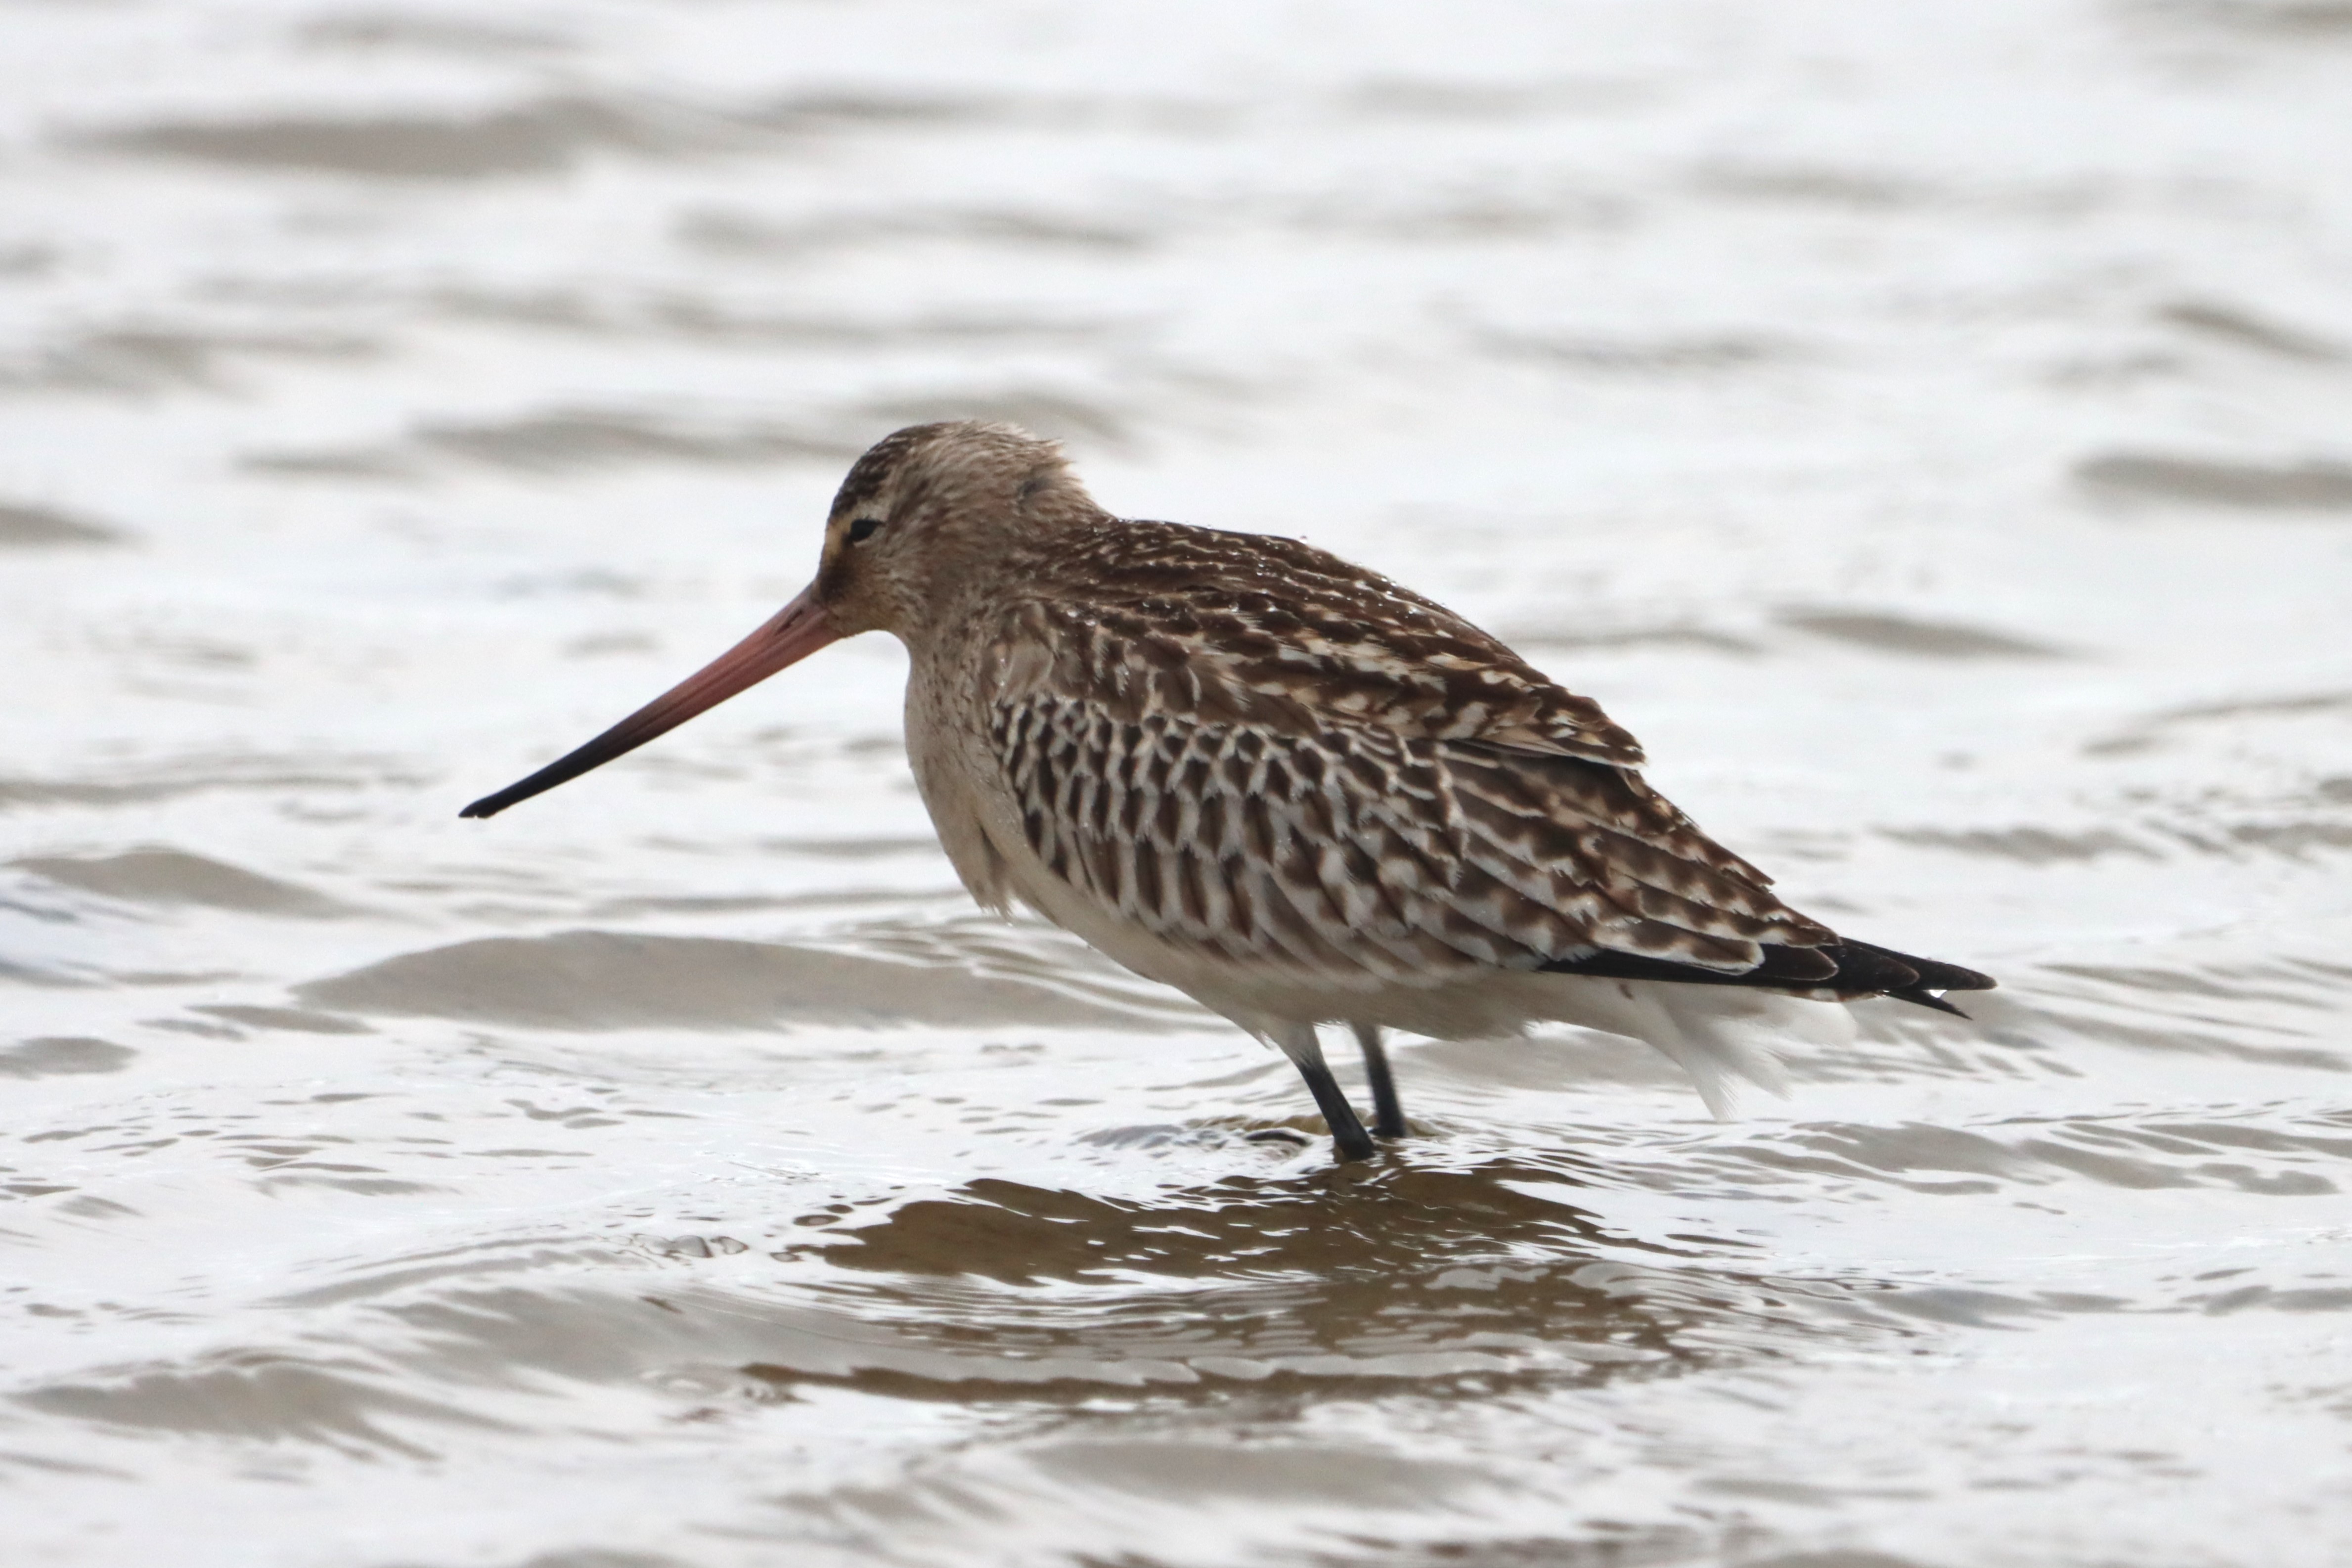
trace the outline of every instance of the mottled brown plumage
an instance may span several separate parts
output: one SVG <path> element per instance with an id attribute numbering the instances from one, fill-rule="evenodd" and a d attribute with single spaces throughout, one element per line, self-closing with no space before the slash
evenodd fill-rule
<path id="1" fill-rule="evenodd" d="M 1633 772 L 1639 748 L 1591 702 L 1554 687 L 1493 640 L 1439 607 L 1297 542 L 1105 519 L 1031 581 L 1000 617 L 982 668 L 988 735 L 1021 811 L 1024 840 L 1054 873 L 1163 940 L 1205 946 L 1232 960 L 1399 982 L 1499 966 L 1528 969 L 1605 948 L 1735 973 L 1756 966 L 1761 942 L 1817 945 L 1830 934 L 1774 899 L 1762 874 L 1714 844 Z M 1277 570 L 1290 589 L 1277 598 L 1264 578 Z"/>
<path id="2" fill-rule="evenodd" d="M 1883 993 L 1951 1011 L 1934 992 L 1990 985 L 1973 972 L 1851 942 L 1781 901 L 1762 872 L 1713 841 L 1641 777 L 1642 749 L 1593 702 L 1559 688 L 1486 632 L 1391 582 L 1297 541 L 1111 517 L 1072 479 L 1057 448 L 1007 426 L 954 423 L 898 431 L 858 460 L 835 498 L 819 576 L 800 600 L 711 668 L 550 769 L 467 809 L 485 816 L 635 745 L 836 636 L 887 629 L 908 646 L 908 744 L 918 784 L 958 874 L 985 905 L 1027 904 L 1139 973 L 1172 984 L 1284 1048 L 1307 1074 L 1345 1154 L 1370 1148 L 1321 1062 L 1315 1026 L 1352 1023 L 1375 1068 L 1382 1131 L 1402 1131 L 1378 1031 L 1484 1034 L 1551 1017 L 1643 1037 L 1683 1062 L 1718 1108 L 1727 1070 L 1771 1079 L 1771 1059 L 1741 1028 L 1786 1022 L 1773 997 L 1840 1001 Z"/>

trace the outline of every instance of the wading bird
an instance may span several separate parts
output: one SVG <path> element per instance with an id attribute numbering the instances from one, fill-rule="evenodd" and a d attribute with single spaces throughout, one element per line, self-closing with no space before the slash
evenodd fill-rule
<path id="1" fill-rule="evenodd" d="M 910 765 L 948 858 L 975 900 L 999 912 L 1019 901 L 1140 975 L 1171 985 L 1283 1051 L 1306 1079 L 1342 1159 L 1368 1158 L 1374 1145 L 1323 1060 L 1318 1025 L 1349 1024 L 1362 1047 L 1382 1137 L 1407 1131 L 1381 1032 L 1471 1037 L 1559 1020 L 1645 1041 L 1681 1065 L 1719 1114 L 1731 1074 L 1776 1083 L 1769 1040 L 1828 1005 L 1885 995 L 1956 1014 L 1938 993 L 1994 984 L 1971 970 L 1850 941 L 1780 900 L 1764 874 L 1714 842 L 1643 780 L 1643 752 L 1593 701 L 1561 689 L 1485 631 L 1379 575 L 1293 540 L 1114 518 L 1090 500 L 1055 446 L 1003 424 L 945 423 L 898 430 L 856 461 L 833 503 L 815 580 L 773 618 L 698 674 L 550 766 L 463 809 L 483 818 L 620 756 L 845 636 L 886 630 L 910 652 L 905 728 Z"/>

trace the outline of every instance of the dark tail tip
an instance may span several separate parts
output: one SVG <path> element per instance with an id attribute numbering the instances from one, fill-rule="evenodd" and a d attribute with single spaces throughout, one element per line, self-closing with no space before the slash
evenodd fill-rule
<path id="1" fill-rule="evenodd" d="M 1884 993 L 1889 998 L 1901 1000 L 1965 1019 L 1970 1016 L 1958 1006 L 1921 986 L 1915 986 Z"/>
<path id="2" fill-rule="evenodd" d="M 1874 993 L 1962 1018 L 1969 1016 L 1939 994 L 1948 991 L 1979 991 L 1997 988 L 1992 977 L 1961 966 L 1899 952 L 1848 940 L 1837 945 L 1840 961 L 1839 983 L 1853 984 L 1861 994 Z"/>
<path id="3" fill-rule="evenodd" d="M 1847 939 L 1837 945 L 1840 961 L 1839 983 L 1851 983 L 1888 994 L 1901 994 L 1912 991 L 1967 991 L 1996 989 L 1998 984 L 1990 976 L 1958 965 L 1905 953 Z"/>

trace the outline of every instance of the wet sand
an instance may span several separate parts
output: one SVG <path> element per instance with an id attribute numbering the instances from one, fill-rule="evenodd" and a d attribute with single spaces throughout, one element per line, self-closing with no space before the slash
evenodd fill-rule
<path id="1" fill-rule="evenodd" d="M 726 1568 L 736 1564 L 1584 1565 L 2333 1564 L 2352 1542 L 2352 290 L 2350 12 L 2308 3 L 1451 8 L 549 5 L 508 16 L 283 3 L 16 8 L 1 206 L 0 717 L 0 1532 L 9 1563 L 381 1568 Z M 454 816 L 698 666 L 799 587 L 846 458 L 898 423 L 977 414 L 1059 435 L 1116 510 L 1300 535 L 1392 574 L 1502 633 L 1643 739 L 1665 792 L 1842 930 L 1999 974 L 1967 1026 L 1876 1004 L 1853 1048 L 1792 1050 L 1793 1094 L 1718 1124 L 1662 1059 L 1590 1033 L 1398 1048 L 1415 1138 L 1370 1167 L 1335 1168 L 1281 1059 L 1039 923 L 982 917 L 955 887 L 904 771 L 895 647 L 852 642 L 614 767 L 487 825 Z"/>

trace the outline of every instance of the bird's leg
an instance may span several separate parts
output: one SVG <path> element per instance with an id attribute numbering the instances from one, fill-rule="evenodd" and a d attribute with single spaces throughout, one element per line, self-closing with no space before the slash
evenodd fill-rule
<path id="1" fill-rule="evenodd" d="M 1353 1029 L 1361 1051 L 1376 1111 L 1372 1131 L 1381 1138 L 1402 1138 L 1408 1135 L 1408 1128 L 1388 1058 L 1382 1044 L 1380 1028 L 1373 1025 L 1357 1024 Z"/>
<path id="2" fill-rule="evenodd" d="M 1286 1025 L 1275 1035 L 1275 1043 L 1299 1070 L 1331 1131 L 1337 1157 L 1342 1161 L 1369 1160 L 1375 1152 L 1373 1142 L 1349 1103 L 1325 1061 L 1315 1029 L 1311 1024 Z"/>

